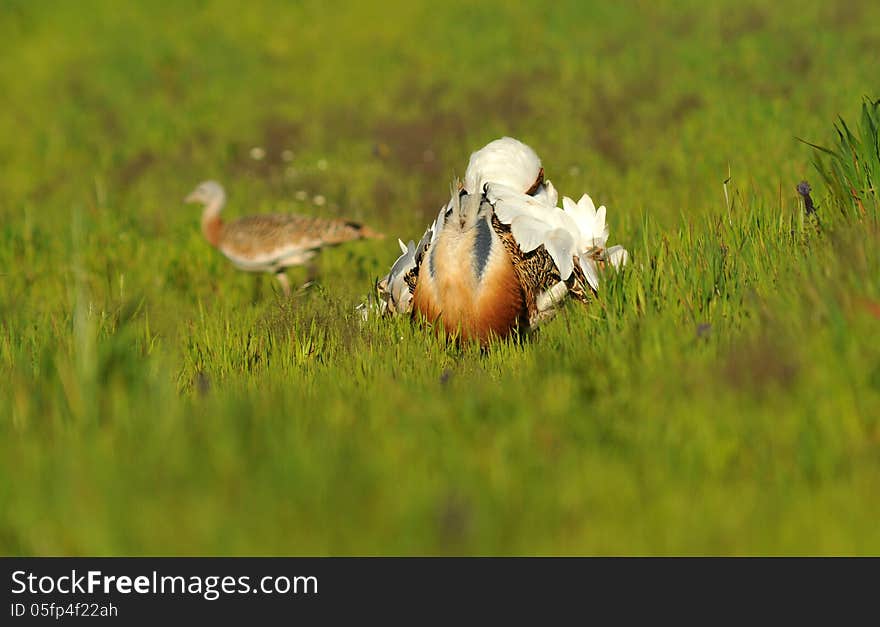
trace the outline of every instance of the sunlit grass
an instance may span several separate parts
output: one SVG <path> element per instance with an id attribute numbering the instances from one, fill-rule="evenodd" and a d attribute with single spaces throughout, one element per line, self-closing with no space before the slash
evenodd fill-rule
<path id="1" fill-rule="evenodd" d="M 876 88 L 876 64 L 863 53 L 879 17 L 873 3 L 773 5 L 729 3 L 518 5 L 369 7 L 279 3 L 109 3 L 7 3 L 0 25 L 0 77 L 9 103 L 0 130 L 0 554 L 232 554 L 878 553 L 880 545 L 880 221 L 873 176 L 818 174 L 800 137 L 830 147 L 837 115 L 860 129 L 859 99 Z M 471 151 L 501 133 L 519 136 L 537 149 L 559 192 L 608 204 L 612 239 L 630 249 L 631 265 L 608 279 L 589 308 L 571 302 L 538 332 L 482 349 L 450 343 L 405 319 L 360 319 L 355 309 L 396 256 L 395 236 L 418 238 Z M 271 277 L 239 274 L 200 238 L 197 213 L 181 200 L 195 183 L 213 176 L 228 186 L 230 215 L 273 210 L 351 216 L 392 236 L 328 251 L 318 259 L 318 284 L 284 301 Z M 795 186 L 804 177 L 812 183 L 819 219 L 806 216 Z M 869 142 L 854 130 L 863 164 L 875 169 Z M 854 205 L 836 181 L 854 181 L 862 202 Z M 304 282 L 306 272 L 293 269 L 291 283 Z"/>

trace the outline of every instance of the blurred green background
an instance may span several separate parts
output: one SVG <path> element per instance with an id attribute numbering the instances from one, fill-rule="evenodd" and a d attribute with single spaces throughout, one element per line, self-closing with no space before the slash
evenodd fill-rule
<path id="1" fill-rule="evenodd" d="M 880 230 L 875 206 L 857 220 L 837 211 L 810 166 L 811 151 L 794 137 L 829 144 L 836 115 L 856 119 L 863 95 L 877 97 L 880 4 L 873 2 L 415 2 L 0 1 L 0 554 L 28 555 L 880 553 Z M 572 303 L 535 335 L 489 349 L 450 346 L 404 319 L 359 321 L 353 310 L 398 255 L 394 237 L 418 239 L 472 151 L 502 134 L 532 144 L 561 194 L 590 196 L 609 207 L 611 241 L 628 247 L 633 263 L 587 308 Z M 222 181 L 229 195 L 227 217 L 262 211 L 290 211 L 361 219 L 391 237 L 326 251 L 319 259 L 319 284 L 286 302 L 270 277 L 238 273 L 200 238 L 198 209 L 181 202 L 196 183 L 209 177 Z M 812 181 L 823 227 L 805 221 L 794 186 L 804 177 Z"/>

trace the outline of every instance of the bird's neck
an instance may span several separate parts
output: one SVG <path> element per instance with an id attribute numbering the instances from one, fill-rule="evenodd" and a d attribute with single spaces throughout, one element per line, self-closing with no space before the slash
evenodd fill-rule
<path id="1" fill-rule="evenodd" d="M 202 214 L 201 223 L 202 232 L 206 240 L 213 246 L 218 246 L 222 235 L 223 223 L 220 213 L 226 199 L 222 196 L 205 206 Z"/>

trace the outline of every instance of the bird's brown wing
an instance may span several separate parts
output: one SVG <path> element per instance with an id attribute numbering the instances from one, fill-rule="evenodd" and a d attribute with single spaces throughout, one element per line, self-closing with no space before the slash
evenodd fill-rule
<path id="1" fill-rule="evenodd" d="M 273 251 L 281 251 L 293 248 L 304 250 L 313 250 L 353 240 L 380 236 L 374 231 L 358 223 L 342 219 L 331 219 L 293 214 L 262 214 L 242 217 L 225 225 L 222 247 L 229 252 L 246 257 L 261 255 L 271 255 Z"/>
<path id="2" fill-rule="evenodd" d="M 559 273 L 551 257 L 542 245 L 526 254 L 522 251 L 510 231 L 510 227 L 501 223 L 497 216 L 492 215 L 492 227 L 500 238 L 508 254 L 525 296 L 525 303 L 531 317 L 536 313 L 536 296 L 554 285 L 561 279 Z"/>

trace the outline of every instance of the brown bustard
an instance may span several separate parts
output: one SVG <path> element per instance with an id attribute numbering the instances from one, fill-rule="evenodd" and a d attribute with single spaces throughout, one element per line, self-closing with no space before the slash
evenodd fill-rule
<path id="1" fill-rule="evenodd" d="M 220 214 L 227 199 L 222 185 L 214 181 L 201 182 L 184 200 L 189 203 L 200 203 L 204 205 L 201 220 L 201 227 L 205 239 L 225 256 L 240 270 L 251 272 L 266 272 L 274 274 L 279 282 L 285 295 L 290 295 L 290 285 L 285 270 L 292 266 L 305 265 L 323 248 L 358 239 L 384 237 L 380 234 L 357 222 L 339 218 L 323 218 L 292 214 L 261 214 L 245 216 L 225 223 Z"/>

